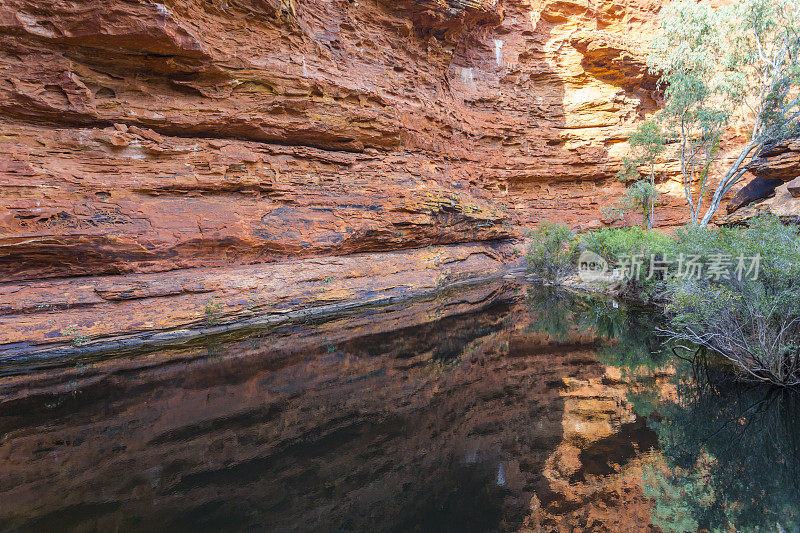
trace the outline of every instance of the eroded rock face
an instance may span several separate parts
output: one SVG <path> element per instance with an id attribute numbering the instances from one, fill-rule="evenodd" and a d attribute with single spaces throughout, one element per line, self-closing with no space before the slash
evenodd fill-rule
<path id="1" fill-rule="evenodd" d="M 520 228 L 544 218 L 582 227 L 598 226 L 602 208 L 621 194 L 624 186 L 613 179 L 634 122 L 657 107 L 654 80 L 646 75 L 639 40 L 650 34 L 659 0 L 586 3 L 542 0 L 336 1 L 286 0 L 60 1 L 7 0 L 0 7 L 0 271 L 3 281 L 24 282 L 53 277 L 164 274 L 190 268 L 234 269 L 247 264 L 283 263 L 311 257 L 327 262 L 352 253 L 384 253 L 402 249 L 507 241 L 518 236 Z M 657 223 L 663 226 L 681 222 L 684 212 L 681 200 L 668 196 Z"/>
<path id="2" fill-rule="evenodd" d="M 784 182 L 791 181 L 800 176 L 800 138 L 792 138 L 783 141 L 767 144 L 747 166 L 748 170 L 759 178 L 779 179 Z"/>

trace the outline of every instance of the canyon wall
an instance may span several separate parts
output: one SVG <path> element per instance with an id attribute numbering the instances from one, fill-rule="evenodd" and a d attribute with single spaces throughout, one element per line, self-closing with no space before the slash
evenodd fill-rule
<path id="1" fill-rule="evenodd" d="M 456 267 L 464 276 L 499 272 L 515 258 L 513 240 L 538 220 L 553 219 L 584 229 L 603 225 L 601 208 L 620 196 L 624 186 L 613 179 L 635 122 L 658 107 L 655 81 L 644 68 L 642 46 L 650 36 L 661 1 L 481 0 L 269 0 L 63 1 L 5 0 L 0 8 L 0 313 L 4 344 L 22 347 L 159 327 L 152 320 L 106 319 L 105 330 L 96 330 L 97 317 L 114 317 L 123 304 L 155 315 L 178 298 L 191 299 L 192 317 L 174 321 L 173 327 L 203 320 L 212 297 L 224 300 L 221 315 L 237 315 L 244 307 L 226 279 L 290 277 L 301 261 L 312 261 L 322 270 L 348 256 L 360 264 L 403 262 L 401 269 L 427 273 L 431 246 L 458 261 L 480 254 L 480 268 Z M 674 226 L 684 214 L 679 198 L 667 196 L 657 224 Z M 95 316 L 53 326 L 54 313 L 78 308 Z M 346 277 L 337 271 L 316 280 L 327 291 Z M 291 299 L 295 307 L 309 304 L 299 290 Z"/>

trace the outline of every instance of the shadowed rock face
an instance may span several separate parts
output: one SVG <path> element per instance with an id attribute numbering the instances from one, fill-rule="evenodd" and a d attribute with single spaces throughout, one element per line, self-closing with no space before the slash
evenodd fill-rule
<path id="1" fill-rule="evenodd" d="M 0 459 L 4 469 L 0 495 L 0 521 L 19 530 L 69 529 L 265 529 L 279 531 L 420 531 L 555 530 L 599 520 L 609 532 L 647 528 L 650 505 L 634 475 L 638 463 L 631 449 L 643 451 L 652 446 L 625 399 L 624 380 L 595 360 L 599 339 L 571 330 L 561 342 L 531 330 L 541 318 L 516 296 L 514 286 L 490 285 L 376 316 L 333 320 L 232 341 L 209 341 L 204 345 L 100 362 L 1 379 L 0 388 Z"/>
<path id="2" fill-rule="evenodd" d="M 469 0 L 427 1 L 274 0 L 64 1 L 7 0 L 0 7 L 0 275 L 15 285 L 0 290 L 23 298 L 29 282 L 46 278 L 118 276 L 117 286 L 137 284 L 131 275 L 154 274 L 160 284 L 175 285 L 172 274 L 189 269 L 217 269 L 197 275 L 207 289 L 211 279 L 238 279 L 240 266 L 275 263 L 290 271 L 294 261 L 310 258 L 333 269 L 342 256 L 382 254 L 438 246 L 487 245 L 517 238 L 520 227 L 548 218 L 579 226 L 597 223 L 602 207 L 621 194 L 623 186 L 613 179 L 633 123 L 656 106 L 636 38 L 648 34 L 660 4 L 657 0 L 594 3 Z M 84 294 L 64 287 L 51 292 L 65 297 L 37 303 L 31 311 L 84 304 Z M 675 224 L 682 216 L 681 201 L 672 198 L 662 212 L 661 226 Z M 168 307 L 166 296 L 151 295 L 138 301 L 144 311 Z M 425 253 L 403 255 L 404 268 L 422 270 Z M 118 333 L 131 333 L 150 319 L 118 321 Z M 46 336 L 16 335 L 15 342 L 42 343 Z M 510 263 L 510 245 L 497 258 L 498 263 Z M 213 288 L 207 297 L 228 297 Z M 79 330 L 86 319 L 70 321 Z"/>
<path id="3" fill-rule="evenodd" d="M 742 223 L 762 212 L 774 214 L 787 223 L 797 223 L 800 219 L 800 202 L 796 200 L 797 194 L 792 190 L 797 188 L 793 183 L 800 175 L 800 139 L 792 138 L 778 142 L 767 143 L 746 167 L 755 177 L 730 202 L 727 208 L 728 216 L 721 217 L 719 222 L 723 224 L 735 224 Z M 748 209 L 740 209 L 748 205 Z"/>
<path id="4" fill-rule="evenodd" d="M 773 195 L 776 188 L 784 183 L 779 179 L 770 179 L 757 177 L 753 179 L 734 196 L 728 203 L 726 207 L 727 212 L 731 213 L 742 207 L 769 196 Z"/>

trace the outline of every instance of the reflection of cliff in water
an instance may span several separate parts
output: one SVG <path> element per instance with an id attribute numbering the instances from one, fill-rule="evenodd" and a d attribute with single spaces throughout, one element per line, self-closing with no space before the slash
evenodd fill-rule
<path id="1" fill-rule="evenodd" d="M 636 531 L 649 529 L 653 502 L 642 490 L 642 475 L 656 460 L 656 443 L 643 399 L 658 399 L 669 376 L 651 356 L 650 321 L 611 302 L 538 290 L 508 282 L 472 286 L 417 301 L 226 340 L 218 339 L 199 345 L 2 378 L 0 386 L 0 461 L 3 466 L 0 520 L 12 529 L 144 530 L 413 531 L 573 530 Z"/>
<path id="2" fill-rule="evenodd" d="M 431 302 L 421 302 L 390 317 L 401 327 L 391 332 L 348 330 L 321 323 L 299 335 L 292 349 L 291 332 L 212 346 L 210 359 L 205 348 L 190 348 L 26 377 L 7 378 L 3 391 L 0 454 L 4 467 L 2 520 L 22 529 L 159 529 L 380 530 L 477 531 L 517 529 L 528 518 L 532 501 L 556 508 L 565 501 L 553 488 L 552 456 L 568 432 L 571 439 L 585 439 L 593 423 L 605 437 L 620 426 L 619 399 L 604 399 L 601 413 L 591 413 L 596 391 L 587 398 L 571 393 L 605 375 L 594 356 L 598 339 L 574 331 L 559 342 L 530 328 L 539 318 L 507 287 L 498 286 L 457 295 L 481 312 L 448 316 L 429 322 Z"/>

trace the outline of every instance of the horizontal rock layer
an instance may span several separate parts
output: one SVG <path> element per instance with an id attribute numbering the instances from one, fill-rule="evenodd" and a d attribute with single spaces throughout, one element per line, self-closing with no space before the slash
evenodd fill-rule
<path id="1" fill-rule="evenodd" d="M 336 271 L 337 257 L 512 239 L 538 220 L 553 219 L 581 228 L 602 226 L 601 209 L 621 195 L 625 186 L 613 179 L 635 122 L 658 107 L 655 80 L 646 73 L 640 39 L 651 34 L 660 0 L 582 2 L 541 0 L 353 1 L 274 0 L 64 1 L 7 0 L 0 7 L 0 280 L 11 284 L 49 278 L 120 276 L 119 285 L 139 283 L 124 276 L 163 273 L 163 283 L 177 285 L 180 269 L 219 268 L 218 277 L 242 266 L 316 258 Z M 681 222 L 685 214 L 678 187 L 667 184 L 657 223 L 666 227 Z M 163 305 L 141 299 L 142 309 Z"/>
<path id="2" fill-rule="evenodd" d="M 162 273 L 18 282 L 0 285 L 0 370 L 9 370 L 46 355 L 68 355 L 100 350 L 137 348 L 142 346 L 183 342 L 199 335 L 237 330 L 250 326 L 262 327 L 322 315 L 339 314 L 357 306 L 379 305 L 433 293 L 460 281 L 490 276 L 500 277 L 514 257 L 507 248 L 473 244 L 393 252 L 351 255 L 338 258 L 311 259 L 232 267 L 186 269 L 167 274 Z"/>

